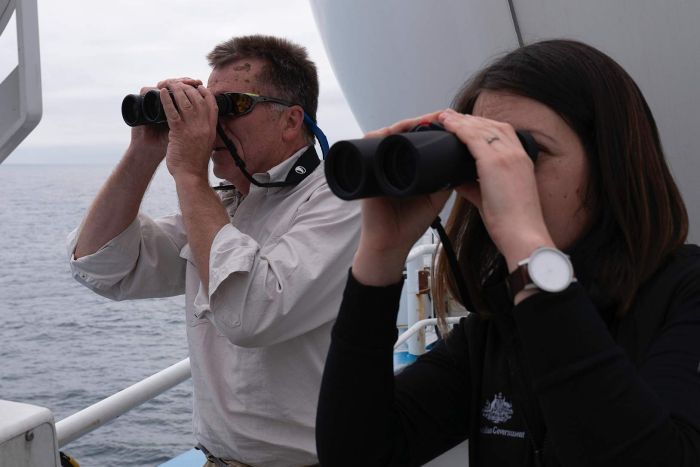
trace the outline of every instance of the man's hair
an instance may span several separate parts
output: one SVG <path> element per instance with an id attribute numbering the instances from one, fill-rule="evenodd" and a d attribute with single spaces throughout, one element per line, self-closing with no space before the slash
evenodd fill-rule
<path id="1" fill-rule="evenodd" d="M 591 215 L 591 227 L 571 250 L 574 266 L 591 275 L 584 284 L 591 293 L 603 299 L 619 317 L 628 311 L 639 288 L 685 240 L 688 232 L 688 217 L 682 198 L 666 163 L 654 118 L 640 90 L 624 69 L 607 55 L 585 44 L 568 40 L 549 40 L 521 47 L 498 60 L 478 74 L 464 86 L 453 102 L 453 107 L 460 112 L 471 113 L 481 90 L 503 91 L 533 99 L 552 109 L 573 129 L 582 143 L 589 165 L 588 184 L 582 207 Z M 460 199 L 455 205 L 448 223 L 448 231 L 453 242 L 475 308 L 489 311 L 482 300 L 485 279 L 494 273 L 505 274 L 505 262 L 488 235 L 477 210 L 472 204 Z M 446 292 L 458 297 L 445 257 L 438 259 L 435 286 L 438 306 L 445 302 Z"/>
<path id="2" fill-rule="evenodd" d="M 216 68 L 241 59 L 258 59 L 263 60 L 265 64 L 260 72 L 256 77 L 258 84 L 272 89 L 276 95 L 272 96 L 301 106 L 308 115 L 315 121 L 318 103 L 319 85 L 316 66 L 308 57 L 306 49 L 285 39 L 271 36 L 257 35 L 250 35 L 233 38 L 217 45 L 207 56 L 210 66 Z M 313 141 L 314 136 L 308 127 L 304 125 L 307 138 Z"/>

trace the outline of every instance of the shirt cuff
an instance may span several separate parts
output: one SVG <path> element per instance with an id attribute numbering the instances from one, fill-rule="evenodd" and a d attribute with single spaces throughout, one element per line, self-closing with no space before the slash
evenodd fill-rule
<path id="1" fill-rule="evenodd" d="M 74 252 L 80 232 L 80 228 L 75 229 L 67 237 L 67 252 L 69 259 L 69 263 L 73 277 L 84 284 L 99 288 L 108 288 L 115 284 L 131 270 L 138 259 L 140 238 L 140 223 L 138 215 L 125 230 L 104 245 L 94 253 L 75 260 Z"/>

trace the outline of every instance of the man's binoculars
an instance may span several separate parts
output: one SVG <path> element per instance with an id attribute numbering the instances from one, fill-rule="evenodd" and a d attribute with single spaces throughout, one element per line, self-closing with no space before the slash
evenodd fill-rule
<path id="1" fill-rule="evenodd" d="M 133 127 L 141 125 L 167 123 L 167 119 L 160 98 L 159 90 L 151 90 L 142 95 L 134 94 L 127 95 L 123 100 L 121 108 L 122 116 L 126 124 Z M 232 103 L 225 93 L 214 96 L 219 110 L 219 115 L 228 115 L 231 111 Z"/>
<path id="2" fill-rule="evenodd" d="M 454 187 L 476 179 L 477 173 L 474 159 L 466 146 L 455 135 L 444 130 L 442 126 L 431 123 L 418 125 L 409 132 L 391 135 L 383 138 L 374 138 L 339 141 L 331 147 L 325 162 L 325 174 L 331 190 L 342 199 L 349 200 L 379 196 L 402 197 L 430 193 Z M 529 132 L 517 131 L 517 136 L 530 158 L 535 162 L 538 152 L 537 145 Z"/>

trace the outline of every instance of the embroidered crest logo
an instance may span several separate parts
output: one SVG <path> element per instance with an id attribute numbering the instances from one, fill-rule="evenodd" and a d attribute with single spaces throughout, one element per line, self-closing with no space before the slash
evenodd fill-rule
<path id="1" fill-rule="evenodd" d="M 301 166 L 298 166 L 294 168 L 295 172 L 301 175 L 305 174 L 306 172 L 306 171 L 305 167 Z"/>
<path id="2" fill-rule="evenodd" d="M 497 393 L 491 402 L 487 400 L 482 410 L 482 416 L 493 423 L 497 424 L 505 422 L 510 419 L 513 414 L 512 404 L 507 401 L 501 393 Z"/>

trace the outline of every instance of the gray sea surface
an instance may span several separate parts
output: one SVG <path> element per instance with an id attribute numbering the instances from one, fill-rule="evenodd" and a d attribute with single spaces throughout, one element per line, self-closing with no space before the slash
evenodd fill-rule
<path id="1" fill-rule="evenodd" d="M 0 170 L 0 398 L 48 407 L 60 420 L 188 356 L 184 324 L 183 297 L 117 302 L 100 297 L 74 281 L 70 275 L 65 244 L 66 235 L 79 224 L 93 198 L 113 168 L 105 165 L 17 165 L 1 164 Z M 187 381 L 63 448 L 83 466 L 150 466 L 157 465 L 191 448 L 194 442 L 191 420 L 191 382 Z M 154 217 L 178 210 L 173 180 L 162 167 L 154 178 L 141 210 Z"/>

